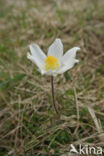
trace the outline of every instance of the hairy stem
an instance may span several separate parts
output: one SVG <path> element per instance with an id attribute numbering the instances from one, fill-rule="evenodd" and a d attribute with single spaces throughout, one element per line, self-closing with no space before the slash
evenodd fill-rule
<path id="1" fill-rule="evenodd" d="M 51 77 L 51 83 L 52 95 L 53 105 L 55 110 L 57 114 L 59 114 L 57 109 L 56 104 L 54 92 L 54 83 L 53 79 L 54 79 L 52 75 Z"/>

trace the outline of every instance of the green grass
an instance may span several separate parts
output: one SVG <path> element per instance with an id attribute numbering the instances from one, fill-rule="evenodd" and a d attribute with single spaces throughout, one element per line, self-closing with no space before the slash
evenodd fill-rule
<path id="1" fill-rule="evenodd" d="M 50 155 L 59 156 L 70 151 L 70 144 L 75 144 L 77 148 L 79 143 L 84 144 L 92 144 L 95 146 L 99 146 L 104 147 L 103 135 L 104 131 L 104 57 L 103 50 L 104 52 L 104 24 L 103 20 L 104 14 L 104 4 L 103 0 L 83 1 L 63 1 L 63 3 L 55 1 L 44 1 L 40 0 L 36 2 L 32 0 L 30 1 L 18 0 L 18 2 L 10 1 L 6 0 L 6 3 L 2 0 L 0 2 L 0 17 L 1 21 L 0 28 L 0 100 L 0 156 L 4 156 L 6 155 L 10 156 L 14 155 L 18 156 L 22 155 L 35 156 L 33 155 L 46 156 Z M 54 40 L 54 39 L 58 37 L 62 39 L 64 46 L 64 52 L 74 46 L 79 46 L 81 50 L 76 57 L 80 59 L 80 62 L 74 68 L 62 75 L 57 76 L 55 79 L 55 94 L 57 105 L 61 115 L 59 120 L 52 105 L 50 78 L 49 76 L 42 76 L 39 72 L 34 64 L 28 60 L 26 56 L 29 49 L 29 44 L 34 42 L 38 44 L 46 53 L 49 46 Z"/>

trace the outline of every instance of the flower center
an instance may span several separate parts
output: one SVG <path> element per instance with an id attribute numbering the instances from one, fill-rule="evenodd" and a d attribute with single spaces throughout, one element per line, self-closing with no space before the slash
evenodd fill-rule
<path id="1" fill-rule="evenodd" d="M 52 56 L 48 56 L 45 60 L 45 70 L 51 70 L 49 69 L 53 70 L 59 67 L 59 63 L 57 58 Z"/>

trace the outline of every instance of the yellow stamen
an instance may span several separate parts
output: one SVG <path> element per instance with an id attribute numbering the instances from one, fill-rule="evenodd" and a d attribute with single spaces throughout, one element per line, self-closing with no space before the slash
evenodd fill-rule
<path id="1" fill-rule="evenodd" d="M 45 60 L 45 70 L 53 70 L 59 67 L 59 63 L 57 58 L 52 56 L 48 56 Z"/>

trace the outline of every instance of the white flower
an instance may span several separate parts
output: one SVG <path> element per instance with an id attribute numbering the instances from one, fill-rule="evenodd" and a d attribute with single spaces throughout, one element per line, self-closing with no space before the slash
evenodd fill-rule
<path id="1" fill-rule="evenodd" d="M 60 39 L 56 39 L 49 48 L 48 50 L 48 54 L 46 57 L 45 53 L 41 50 L 39 46 L 35 44 L 31 44 L 30 47 L 31 54 L 29 53 L 27 53 L 27 58 L 31 60 L 39 69 L 39 70 L 41 73 L 42 74 L 50 75 L 52 76 L 56 76 L 57 74 L 61 74 L 70 69 L 74 66 L 74 64 L 79 62 L 80 61 L 75 58 L 76 56 L 76 52 L 81 49 L 79 47 L 75 47 L 69 50 L 63 55 L 63 45 Z"/>

